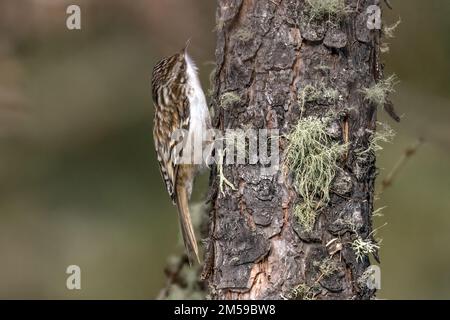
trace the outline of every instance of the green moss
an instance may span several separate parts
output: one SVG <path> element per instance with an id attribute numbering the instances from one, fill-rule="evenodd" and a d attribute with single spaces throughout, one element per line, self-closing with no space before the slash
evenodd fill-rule
<path id="1" fill-rule="evenodd" d="M 387 102 L 388 95 L 393 92 L 395 92 L 394 87 L 397 83 L 397 79 L 395 75 L 391 75 L 390 77 L 381 81 L 377 83 L 371 87 L 362 89 L 364 95 L 364 99 L 369 102 L 382 109 Z"/>
<path id="2" fill-rule="evenodd" d="M 311 231 L 315 222 L 317 211 L 324 205 L 328 203 L 330 186 L 335 174 L 338 159 L 345 153 L 347 146 L 333 140 L 327 132 L 327 128 L 330 118 L 320 118 L 309 117 L 300 120 L 294 129 L 287 137 L 289 141 L 286 151 L 284 163 L 285 168 L 293 174 L 293 184 L 296 190 L 302 199 L 302 202 L 294 208 L 294 214 L 305 229 Z"/>

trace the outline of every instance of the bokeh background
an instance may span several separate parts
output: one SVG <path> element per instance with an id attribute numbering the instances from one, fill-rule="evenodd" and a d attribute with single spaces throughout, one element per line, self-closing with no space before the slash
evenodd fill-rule
<path id="1" fill-rule="evenodd" d="M 151 70 L 157 60 L 178 50 L 191 38 L 190 52 L 199 66 L 204 88 L 208 88 L 214 54 L 215 0 L 112 0 L 108 1 L 22 0 L 0 0 L 0 298 L 101 298 L 148 299 L 156 296 L 165 281 L 163 269 L 169 256 L 182 250 L 179 243 L 177 217 L 162 184 L 154 155 L 151 135 L 153 110 L 149 81 Z M 381 253 L 382 288 L 378 297 L 389 299 L 450 299 L 450 18 L 450 2 L 445 0 L 391 0 L 395 10 L 386 12 L 386 22 L 393 23 L 401 17 L 402 22 L 390 44 L 390 52 L 384 56 L 388 74 L 396 73 L 401 81 L 393 98 L 399 113 L 403 115 L 402 123 L 396 125 L 383 114 L 379 117 L 393 126 L 397 133 L 394 142 L 385 146 L 379 156 L 380 182 L 408 147 L 422 136 L 426 141 L 376 202 L 376 208 L 387 206 L 375 223 L 382 227 L 376 236 L 383 238 Z M 82 9 L 82 31 L 66 30 L 66 6 L 77 3 Z M 67 291 L 65 269 L 73 263 L 82 268 L 82 290 Z M 200 200 L 205 188 L 197 188 L 195 199 Z"/>

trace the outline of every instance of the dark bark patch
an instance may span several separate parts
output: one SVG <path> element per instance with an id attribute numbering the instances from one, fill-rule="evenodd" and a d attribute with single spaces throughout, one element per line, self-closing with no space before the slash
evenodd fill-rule
<path id="1" fill-rule="evenodd" d="M 276 4 L 270 1 L 254 1 L 254 6 L 252 16 L 254 22 L 258 24 L 254 25 L 257 26 L 256 30 L 260 30 L 259 34 L 262 35 L 267 34 L 268 31 L 271 30 L 271 26 L 270 22 L 273 18 L 274 11 L 276 10 Z"/>
<path id="2" fill-rule="evenodd" d="M 304 18 L 300 23 L 300 30 L 302 38 L 308 41 L 315 42 L 319 42 L 323 40 L 327 31 L 328 28 L 326 24 L 322 22 L 308 21 L 308 19 Z"/>
<path id="3" fill-rule="evenodd" d="M 330 48 L 334 48 L 338 49 L 343 48 L 347 45 L 347 35 L 343 31 L 335 29 L 329 29 L 324 39 L 324 45 Z"/>
<path id="4" fill-rule="evenodd" d="M 262 232 L 251 228 L 246 220 L 240 211 L 233 211 L 221 209 L 218 212 L 218 226 L 216 232 L 217 241 L 216 242 L 216 250 L 220 253 L 215 257 L 220 260 L 215 263 L 218 269 L 216 275 L 220 274 L 221 280 L 218 289 L 231 288 L 249 288 L 249 277 L 252 264 L 262 259 L 269 252 L 270 244 Z"/>
<path id="5" fill-rule="evenodd" d="M 263 90 L 264 94 L 261 98 L 268 102 L 271 106 L 280 106 L 287 105 L 287 100 L 289 97 L 289 86 L 292 81 L 292 76 L 290 71 L 286 70 L 281 70 L 277 71 L 269 71 L 268 82 L 264 84 Z M 276 84 L 275 86 L 271 84 Z"/>
<path id="6" fill-rule="evenodd" d="M 308 249 L 306 258 L 305 279 L 307 284 L 311 284 L 316 282 L 321 276 L 321 274 L 319 266 L 321 262 L 325 260 L 328 256 L 328 252 L 324 247 L 320 245 L 315 245 L 317 246 L 312 246 Z"/>
<path id="7" fill-rule="evenodd" d="M 353 187 L 353 181 L 351 175 L 344 170 L 340 168 L 337 168 L 335 177 L 333 182 L 332 183 L 333 188 L 333 192 L 339 195 L 345 195 L 351 192 Z"/>
<path id="8" fill-rule="evenodd" d="M 260 50 L 260 54 L 263 59 L 263 63 L 262 67 L 266 70 L 278 69 L 278 70 L 291 68 L 292 62 L 296 54 L 295 48 L 281 41 L 276 41 L 274 42 L 265 42 Z M 272 35 L 276 37 L 276 34 Z"/>
<path id="9" fill-rule="evenodd" d="M 296 0 L 290 0 L 288 1 L 282 1 L 281 5 L 283 6 L 283 13 L 282 15 L 288 25 L 297 25 L 298 19 L 299 19 L 300 9 L 301 2 Z"/>
<path id="10" fill-rule="evenodd" d="M 298 219 L 294 217 L 292 225 L 293 230 L 294 230 L 297 235 L 301 240 L 309 243 L 314 242 L 318 243 L 321 242 L 321 233 L 317 231 L 315 227 L 314 227 L 312 231 L 310 231 L 306 230 L 304 226 L 300 223 L 299 223 Z"/>
<path id="11" fill-rule="evenodd" d="M 327 230 L 332 234 L 336 236 L 341 236 L 348 232 L 356 232 L 360 230 L 363 225 L 364 219 L 363 221 L 361 203 L 358 201 L 352 201 L 354 200 L 344 202 L 338 201 L 326 211 Z"/>
<path id="12" fill-rule="evenodd" d="M 235 18 L 239 12 L 240 9 L 243 2 L 243 0 L 221 0 L 220 13 L 220 17 L 219 19 L 223 21 L 229 21 Z"/>
<path id="13" fill-rule="evenodd" d="M 245 171 L 242 175 L 247 182 L 243 190 L 243 200 L 245 204 L 245 210 L 251 214 L 254 223 L 258 226 L 264 227 L 263 231 L 267 238 L 268 238 L 280 232 L 282 224 L 283 216 L 282 208 L 280 207 L 281 197 L 279 188 L 273 179 L 260 179 L 256 182 L 254 173 Z M 260 201 L 255 201 L 256 198 Z M 256 170 L 260 170 L 258 167 Z"/>
<path id="14" fill-rule="evenodd" d="M 367 28 L 367 24 L 368 16 L 366 12 L 362 12 L 364 13 L 359 14 L 356 19 L 356 31 L 355 29 L 357 41 L 358 40 L 364 43 L 368 43 L 372 40 L 371 32 L 372 31 Z"/>
<path id="15" fill-rule="evenodd" d="M 335 268 L 337 269 L 329 275 L 324 275 L 320 281 L 319 280 L 320 285 L 330 291 L 335 293 L 340 292 L 343 290 L 343 281 L 342 281 L 345 276 L 345 264 L 342 262 L 333 259 L 331 263 L 336 264 Z"/>
<path id="16" fill-rule="evenodd" d="M 251 76 L 252 78 L 253 68 L 252 63 L 247 61 L 243 61 L 239 57 L 230 61 L 229 66 L 226 71 L 228 75 L 227 78 L 227 91 L 232 91 L 244 88 L 250 84 Z"/>
<path id="17" fill-rule="evenodd" d="M 260 38 L 255 37 L 254 29 L 243 27 L 234 34 L 232 38 L 234 43 L 233 44 L 233 48 L 234 54 L 240 57 L 242 61 L 246 61 L 254 58 L 260 48 L 261 42 Z"/>
<path id="18" fill-rule="evenodd" d="M 218 281 L 217 289 L 237 289 L 246 290 L 250 288 L 249 281 L 251 269 L 251 264 L 237 266 L 223 265 L 217 270 L 216 277 L 220 274 L 220 281 Z"/>

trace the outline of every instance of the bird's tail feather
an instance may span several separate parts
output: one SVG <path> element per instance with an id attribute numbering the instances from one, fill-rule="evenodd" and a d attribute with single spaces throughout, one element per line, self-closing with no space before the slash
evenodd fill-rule
<path id="1" fill-rule="evenodd" d="M 176 201 L 178 209 L 178 213 L 179 217 L 182 234 L 185 247 L 189 256 L 194 253 L 198 262 L 200 263 L 197 242 L 193 227 L 189 209 L 188 202 L 188 197 L 185 188 L 178 188 L 177 193 L 177 197 Z"/>

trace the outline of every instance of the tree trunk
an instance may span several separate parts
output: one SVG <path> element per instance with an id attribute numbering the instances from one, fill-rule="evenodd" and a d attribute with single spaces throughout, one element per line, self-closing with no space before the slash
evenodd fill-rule
<path id="1" fill-rule="evenodd" d="M 370 146 L 376 126 L 376 106 L 365 98 L 362 89 L 372 87 L 380 78 L 381 71 L 378 60 L 380 29 L 369 30 L 367 8 L 379 2 L 375 0 L 346 0 L 344 10 L 339 9 L 314 7 L 314 2 L 333 4 L 341 1 L 287 0 L 219 0 L 217 12 L 217 34 L 215 86 L 212 103 L 215 114 L 215 127 L 219 129 L 279 129 L 280 166 L 275 174 L 261 174 L 261 164 L 223 165 L 223 174 L 236 188 L 224 185 L 221 193 L 217 166 L 211 176 L 209 234 L 203 276 L 208 279 L 210 295 L 213 299 L 370 299 L 376 292 L 364 284 L 365 272 L 370 264 L 367 252 L 357 254 L 355 240 L 375 245 L 370 252 L 376 254 L 376 244 L 372 238 L 372 217 L 376 171 L 374 154 Z M 290 143 L 289 136 L 301 119 L 322 119 L 326 115 L 332 118 L 327 123 L 327 134 L 348 149 L 336 161 L 335 175 L 330 186 L 329 200 L 317 206 L 313 225 L 309 228 L 294 214 L 295 208 L 305 201 L 294 184 L 291 169 L 285 166 L 286 153 Z"/>

